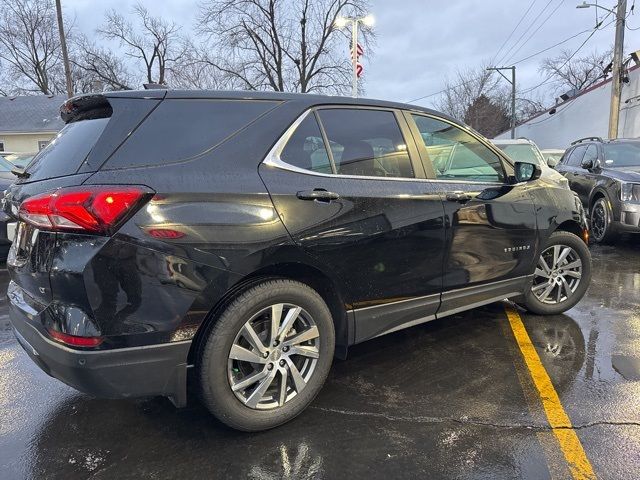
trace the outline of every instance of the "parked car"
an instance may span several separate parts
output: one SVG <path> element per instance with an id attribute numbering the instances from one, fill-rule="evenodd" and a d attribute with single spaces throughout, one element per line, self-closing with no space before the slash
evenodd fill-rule
<path id="1" fill-rule="evenodd" d="M 565 188 L 569 188 L 568 183 L 564 177 L 548 165 L 548 162 L 534 142 L 530 140 L 521 138 L 512 140 L 500 139 L 495 139 L 491 141 L 514 161 L 519 162 L 531 163 L 539 166 L 542 172 L 542 178 L 549 181 L 557 184 Z"/>
<path id="2" fill-rule="evenodd" d="M 29 164 L 36 154 L 37 153 L 11 153 L 9 154 L 3 154 L 3 157 L 13 165 L 20 169 L 24 169 Z"/>
<path id="3" fill-rule="evenodd" d="M 198 385 L 207 408 L 224 423 L 241 430 L 254 431 L 275 427 L 295 417 L 313 400 L 327 377 L 334 355 L 345 358 L 349 345 L 509 297 L 537 314 L 558 314 L 577 304 L 589 285 L 591 269 L 585 212 L 573 192 L 540 181 L 540 165 L 512 161 L 486 139 L 446 115 L 416 106 L 362 99 L 280 93 L 149 91 L 80 96 L 67 101 L 61 109 L 66 125 L 53 145 L 42 151 L 6 196 L 6 209 L 21 220 L 9 257 L 11 319 L 19 342 L 44 371 L 82 391 L 101 397 L 168 396 L 178 407 L 186 404 L 187 371 Z"/>
<path id="4" fill-rule="evenodd" d="M 555 168 L 564 154 L 566 150 L 562 149 L 542 149 L 541 153 L 545 159 L 549 167 Z"/>
<path id="5" fill-rule="evenodd" d="M 4 261 L 7 257 L 8 251 L 15 232 L 16 221 L 4 212 L 0 210 L 0 261 Z M 16 179 L 15 175 L 10 171 L 15 167 L 0 154 L 0 192 L 4 192 Z"/>
<path id="6" fill-rule="evenodd" d="M 603 140 L 598 137 L 590 137 L 574 141 L 556 168 L 567 178 L 571 189 L 578 194 L 584 206 L 590 214 L 591 236 L 597 242 L 612 242 L 622 233 L 640 233 L 640 140 L 632 139 Z"/>

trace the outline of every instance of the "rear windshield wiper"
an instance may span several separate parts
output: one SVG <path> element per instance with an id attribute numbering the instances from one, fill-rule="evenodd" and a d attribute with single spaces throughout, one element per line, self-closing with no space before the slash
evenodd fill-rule
<path id="1" fill-rule="evenodd" d="M 30 177 L 30 173 L 26 172 L 23 168 L 16 167 L 11 170 L 11 171 L 14 175 L 18 177 L 18 178 L 25 179 Z"/>

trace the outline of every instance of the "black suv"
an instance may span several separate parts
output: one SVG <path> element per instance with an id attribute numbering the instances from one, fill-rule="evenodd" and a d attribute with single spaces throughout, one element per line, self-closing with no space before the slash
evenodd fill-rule
<path id="1" fill-rule="evenodd" d="M 640 233 L 640 140 L 632 139 L 603 140 L 598 137 L 589 137 L 572 142 L 572 147 L 566 151 L 556 169 L 567 178 L 570 188 L 577 193 L 590 215 L 592 238 L 597 242 L 612 242 L 620 233 L 631 232 Z"/>
<path id="2" fill-rule="evenodd" d="M 170 91 L 144 91 L 82 96 L 67 101 L 60 112 L 66 125 L 54 141 L 36 157 L 5 197 L 5 210 L 21 221 L 9 257 L 11 318 L 17 338 L 34 361 L 49 374 L 89 394 L 106 397 L 167 396 L 178 406 L 186 405 L 188 371 L 211 412 L 227 425 L 244 430 L 260 430 L 276 426 L 299 414 L 319 392 L 335 355 L 345 357 L 348 346 L 394 331 L 510 297 L 536 313 L 560 313 L 576 304 L 589 286 L 591 267 L 584 210 L 572 191 L 544 183 L 538 167 L 525 163 L 513 165 L 498 149 L 470 129 L 439 113 L 413 106 L 361 99 L 275 93 Z"/>

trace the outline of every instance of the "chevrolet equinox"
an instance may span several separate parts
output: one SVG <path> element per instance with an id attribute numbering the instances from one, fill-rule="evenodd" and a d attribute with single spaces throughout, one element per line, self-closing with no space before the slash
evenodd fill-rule
<path id="1" fill-rule="evenodd" d="M 4 211 L 19 221 L 7 263 L 11 279 L 8 289 L 11 320 L 19 343 L 45 372 L 79 390 L 100 397 L 121 398 L 160 395 L 183 407 L 187 401 L 187 377 L 196 386 L 205 405 L 219 420 L 236 429 L 254 431 L 275 427 L 297 416 L 320 391 L 335 356 L 345 358 L 349 346 L 392 332 L 507 298 L 537 314 L 557 314 L 574 306 L 586 292 L 592 271 L 583 203 L 570 191 L 540 177 L 540 166 L 512 161 L 479 134 L 445 115 L 415 106 L 371 100 L 297 94 L 150 90 L 85 95 L 69 99 L 60 109 L 66 126 L 30 163 L 4 197 Z"/>

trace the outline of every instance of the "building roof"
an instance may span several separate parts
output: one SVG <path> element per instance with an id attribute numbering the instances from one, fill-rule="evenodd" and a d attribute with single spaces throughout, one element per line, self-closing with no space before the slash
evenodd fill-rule
<path id="1" fill-rule="evenodd" d="M 63 95 L 34 95 L 32 96 L 0 97 L 0 133 L 25 133 L 56 132 L 64 127 L 64 123 L 60 117 L 60 106 L 67 98 Z"/>

